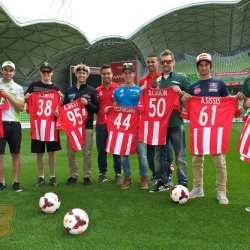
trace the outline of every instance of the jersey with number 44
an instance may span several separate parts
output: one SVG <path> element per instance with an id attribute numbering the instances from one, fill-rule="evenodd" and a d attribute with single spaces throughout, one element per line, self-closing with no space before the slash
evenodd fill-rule
<path id="1" fill-rule="evenodd" d="M 108 114 L 108 120 L 107 124 L 108 134 L 108 138 L 106 144 L 106 152 L 113 154 L 125 156 L 124 155 L 134 154 L 136 152 L 137 142 L 137 136 L 139 123 L 139 119 L 140 115 L 136 107 L 123 107 L 110 107 Z"/>
<path id="2" fill-rule="evenodd" d="M 190 120 L 190 146 L 191 154 L 200 155 L 215 154 L 226 153 L 228 150 L 229 140 L 231 127 L 234 114 L 238 112 L 238 100 L 234 97 L 229 96 L 227 97 L 198 97 L 194 96 L 188 100 L 186 106 L 181 115 L 181 117 Z"/>
<path id="3" fill-rule="evenodd" d="M 43 92 L 35 92 L 31 93 L 27 101 L 28 108 L 28 112 L 30 115 L 31 137 L 33 139 L 43 141 L 58 141 L 58 132 L 56 129 L 56 122 L 57 118 L 55 117 L 54 112 L 60 105 L 60 97 L 58 92 L 54 90 L 50 90 Z"/>
<path id="4" fill-rule="evenodd" d="M 139 130 L 139 141 L 146 143 L 150 145 L 166 145 L 166 136 L 169 119 L 171 114 L 174 109 L 180 111 L 180 103 L 179 94 L 174 91 L 172 87 L 159 89 L 151 88 L 148 87 L 146 90 L 141 93 L 139 105 L 139 109 L 142 110 L 141 120 Z"/>
<path id="5" fill-rule="evenodd" d="M 58 122 L 60 123 L 62 128 L 65 132 L 67 135 L 72 147 L 74 151 L 81 150 L 84 143 L 85 129 L 85 122 L 87 119 L 88 112 L 85 108 L 85 106 L 81 104 L 81 98 L 79 98 L 74 101 L 66 104 L 62 106 L 58 109 L 60 114 L 58 118 Z"/>

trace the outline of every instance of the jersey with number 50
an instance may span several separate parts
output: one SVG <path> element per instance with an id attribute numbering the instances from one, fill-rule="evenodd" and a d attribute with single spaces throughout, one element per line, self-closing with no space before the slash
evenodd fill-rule
<path id="1" fill-rule="evenodd" d="M 121 107 L 110 107 L 108 114 L 108 120 L 107 124 L 108 134 L 108 138 L 106 144 L 106 152 L 113 154 L 122 155 L 122 156 L 136 153 L 137 142 L 137 138 L 139 117 L 139 113 L 136 107 L 127 107 L 123 106 Z"/>
<path id="2" fill-rule="evenodd" d="M 186 106 L 181 115 L 181 117 L 190 120 L 190 146 L 191 154 L 200 155 L 215 154 L 226 153 L 228 150 L 230 131 L 234 114 L 238 112 L 238 100 L 234 97 L 229 96 L 227 97 L 200 97 L 194 96 L 187 102 Z"/>
<path id="3" fill-rule="evenodd" d="M 27 101 L 28 108 L 28 112 L 30 115 L 31 137 L 33 139 L 43 141 L 58 141 L 58 132 L 56 129 L 56 122 L 57 118 L 55 117 L 54 112 L 60 105 L 60 97 L 58 92 L 54 90 L 43 92 L 35 92 L 31 93 Z"/>

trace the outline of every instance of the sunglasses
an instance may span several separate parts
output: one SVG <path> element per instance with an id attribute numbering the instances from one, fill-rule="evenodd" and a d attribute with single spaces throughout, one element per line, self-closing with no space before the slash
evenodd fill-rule
<path id="1" fill-rule="evenodd" d="M 53 71 L 50 70 L 41 70 L 41 73 L 44 74 L 46 73 L 49 74 Z"/>
<path id="2" fill-rule="evenodd" d="M 164 60 L 160 61 L 161 66 L 162 65 L 165 65 L 165 63 L 169 65 L 174 61 L 172 60 Z"/>
<path id="3" fill-rule="evenodd" d="M 78 67 L 76 70 L 77 72 L 82 71 L 86 72 L 87 74 L 88 72 L 88 70 L 87 69 L 82 67 Z"/>

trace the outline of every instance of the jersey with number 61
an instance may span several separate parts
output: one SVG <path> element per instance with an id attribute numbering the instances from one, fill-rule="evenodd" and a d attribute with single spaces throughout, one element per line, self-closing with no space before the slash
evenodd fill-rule
<path id="1" fill-rule="evenodd" d="M 234 114 L 236 114 L 238 110 L 238 100 L 234 97 L 229 96 L 227 97 L 200 97 L 194 96 L 188 100 L 186 106 L 181 115 L 181 117 L 190 120 L 190 146 L 191 154 L 199 155 L 214 154 L 226 153 L 228 150 L 230 131 Z"/>
<path id="2" fill-rule="evenodd" d="M 56 129 L 56 122 L 57 118 L 55 117 L 54 112 L 60 105 L 60 97 L 58 92 L 54 90 L 50 90 L 43 92 L 35 92 L 31 93 L 27 101 L 28 109 L 27 111 L 30 115 L 31 137 L 33 139 L 43 141 L 58 141 L 58 132 Z"/>
<path id="3" fill-rule="evenodd" d="M 74 151 L 81 150 L 84 143 L 85 129 L 85 122 L 87 119 L 88 112 L 84 105 L 81 104 L 81 98 L 79 98 L 74 101 L 66 104 L 60 107 L 59 110 L 59 114 L 58 120 L 67 135 L 72 147 Z"/>
<path id="4" fill-rule="evenodd" d="M 113 154 L 122 155 L 122 156 L 136 153 L 137 141 L 137 137 L 139 122 L 139 117 L 140 115 L 136 107 L 129 107 L 121 106 L 119 107 L 110 107 L 108 114 L 108 120 L 107 125 L 108 133 L 108 137 L 106 145 L 106 152 Z"/>
<path id="5" fill-rule="evenodd" d="M 139 141 L 144 142 L 150 145 L 166 145 L 166 136 L 169 119 L 171 114 L 174 109 L 180 111 L 180 103 L 179 94 L 174 91 L 172 87 L 159 89 L 151 88 L 148 87 L 146 90 L 141 93 L 139 105 L 139 109 L 142 110 L 141 121 L 139 129 Z"/>

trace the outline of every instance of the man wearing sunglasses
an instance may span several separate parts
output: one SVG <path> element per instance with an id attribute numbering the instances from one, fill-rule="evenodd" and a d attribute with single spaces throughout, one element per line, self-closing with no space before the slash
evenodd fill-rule
<path id="1" fill-rule="evenodd" d="M 158 181 L 154 188 L 149 191 L 152 193 L 169 190 L 166 169 L 164 161 L 165 156 L 166 152 L 166 146 L 170 140 L 174 150 L 175 154 L 175 160 L 177 167 L 177 172 L 178 184 L 182 185 L 187 187 L 188 183 L 186 153 L 185 134 L 183 120 L 180 116 L 180 112 L 176 110 L 173 110 L 169 119 L 169 121 L 166 138 L 166 145 L 160 146 L 155 146 L 155 156 L 154 160 L 156 175 Z M 170 50 L 166 50 L 160 54 L 160 63 L 162 70 L 162 74 L 153 84 L 153 88 L 165 88 L 172 87 L 174 91 L 180 94 L 180 96 L 184 95 L 185 91 L 187 91 L 190 85 L 189 79 L 183 75 L 175 72 L 173 70 L 175 64 L 174 55 Z"/>
<path id="2" fill-rule="evenodd" d="M 90 74 L 90 69 L 87 65 L 80 63 L 74 67 L 74 70 L 77 81 L 76 85 L 71 87 L 66 90 L 65 96 L 63 104 L 66 104 L 75 100 L 81 97 L 81 103 L 87 108 L 88 114 L 87 121 L 85 121 L 85 134 L 84 145 L 82 145 L 82 151 L 84 156 L 83 163 L 83 179 L 84 185 L 89 186 L 93 184 L 90 179 L 91 173 L 91 157 L 93 145 L 93 124 L 94 114 L 98 114 L 97 113 L 99 109 L 99 104 L 97 96 L 97 91 L 92 87 L 87 84 L 87 79 Z M 73 149 L 71 145 L 69 140 L 67 138 L 67 147 L 68 161 L 70 172 L 70 178 L 67 180 L 66 185 L 71 185 L 77 181 L 78 173 L 78 167 L 76 159 L 76 153 Z"/>
<path id="3" fill-rule="evenodd" d="M 57 186 L 58 182 L 56 181 L 55 172 L 55 163 L 56 159 L 55 155 L 55 151 L 61 150 L 60 138 L 58 134 L 58 141 L 44 141 L 37 139 L 31 139 L 31 153 L 37 153 L 37 160 L 39 176 L 36 186 L 39 187 L 45 184 L 44 169 L 44 157 L 45 147 L 47 147 L 48 156 L 49 158 L 50 180 L 50 186 Z M 40 67 L 40 72 L 41 80 L 31 83 L 26 92 L 25 97 L 26 101 L 29 99 L 31 94 L 37 92 L 46 92 L 52 90 L 56 91 L 61 95 L 60 89 L 56 85 L 52 83 L 53 69 L 52 65 L 48 62 L 44 62 Z M 43 119 L 49 119 L 44 114 Z M 55 113 L 55 110 L 51 110 L 51 112 Z M 46 109 L 46 107 L 41 107 L 44 108 L 44 112 Z M 55 133 L 59 133 L 57 130 Z"/>

